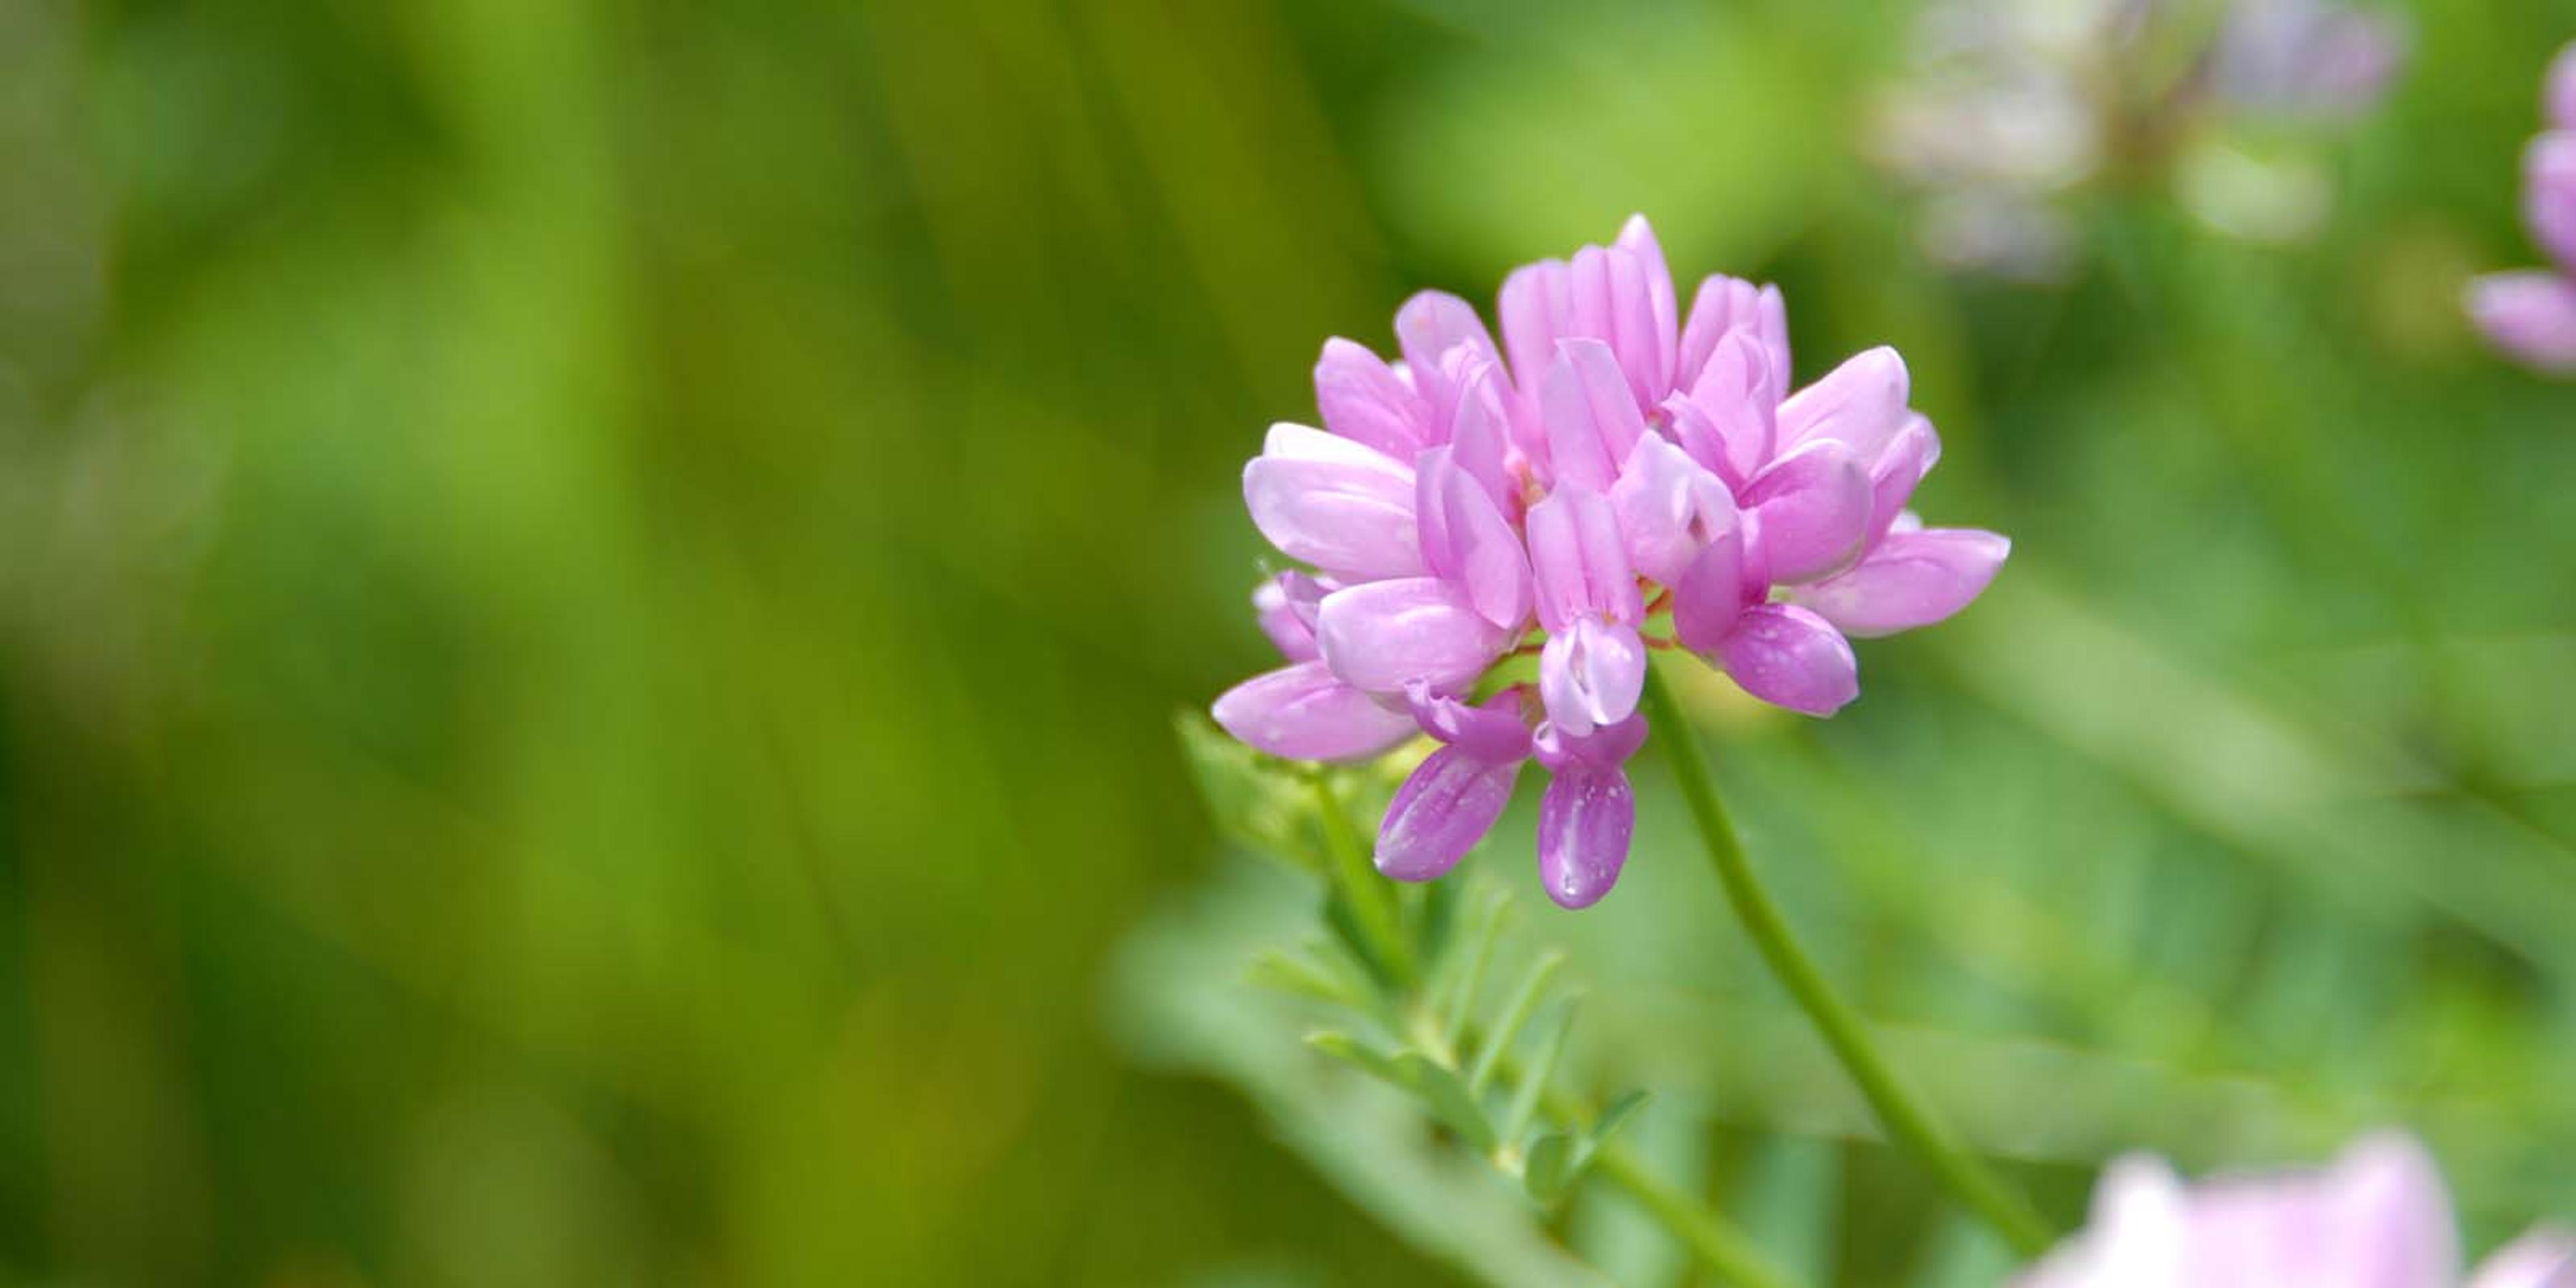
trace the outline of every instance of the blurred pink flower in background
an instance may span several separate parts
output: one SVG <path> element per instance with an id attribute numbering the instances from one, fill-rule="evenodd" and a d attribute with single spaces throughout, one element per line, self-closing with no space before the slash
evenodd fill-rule
<path id="1" fill-rule="evenodd" d="M 2380 1134 L 2356 1142 L 2327 1169 L 2214 1178 L 2189 1186 L 2153 1156 L 2131 1156 L 2113 1162 L 2097 1185 L 2089 1226 L 2016 1281 L 2015 1288 L 2527 1288 L 2576 1288 L 2576 1236 L 2556 1229 L 2538 1229 L 2491 1257 L 2464 1281 L 2450 1201 L 2434 1162 L 2417 1142 L 2401 1134 Z"/>
<path id="2" fill-rule="evenodd" d="M 1826 717 L 1858 696 L 1857 662 L 1846 637 L 1885 635 L 1942 620 L 1975 599 L 2007 558 L 2009 542 L 1987 531 L 1925 528 L 1906 506 L 1940 451 L 1931 423 L 1908 407 L 1908 372 L 1893 349 L 1871 349 L 1793 394 L 1784 304 L 1777 290 L 1718 275 L 1704 280 L 1684 315 L 1657 239 L 1639 216 L 1610 244 L 1516 269 L 1499 292 L 1500 345 L 1470 305 L 1438 291 L 1416 295 L 1395 317 L 1402 360 L 1390 363 L 1350 340 L 1328 340 L 1314 373 L 1323 429 L 1278 424 L 1244 474 L 1246 507 L 1278 551 L 1314 567 L 1262 583 L 1254 608 L 1288 663 L 1219 697 L 1213 715 L 1234 737 L 1271 754 L 1310 760 L 1365 760 L 1422 731 L 1443 744 L 1399 790 L 1378 836 L 1379 870 L 1408 881 L 1441 876 L 1491 828 L 1530 758 L 1552 776 L 1540 817 L 1540 869 L 1552 899 L 1584 907 L 1608 892 L 1626 858 L 1635 809 L 1623 767 L 1647 734 L 1637 710 L 1652 648 L 1688 649 L 1764 702 Z M 1536 654 L 1536 677 L 1474 705 L 1466 699 L 1499 662 Z M 1670 635 L 1649 633 L 1668 612 Z"/>
<path id="3" fill-rule="evenodd" d="M 2467 308 L 2473 320 L 2498 348 L 2529 367 L 2554 374 L 2576 374 L 2576 43 L 2559 52 L 2546 77 L 2542 95 L 2544 130 L 2529 143 L 2523 156 L 2523 218 L 2535 242 L 2551 257 L 2554 267 L 2492 274 L 2475 279 L 2468 289 Z"/>

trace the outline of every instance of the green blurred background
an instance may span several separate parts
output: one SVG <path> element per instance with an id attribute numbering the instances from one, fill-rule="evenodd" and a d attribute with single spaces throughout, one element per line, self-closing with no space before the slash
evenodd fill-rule
<path id="1" fill-rule="evenodd" d="M 1488 300 L 1505 269 L 1651 215 L 1684 282 L 1721 268 L 1785 285 L 1804 379 L 1868 343 L 1899 344 L 1949 448 L 1923 508 L 2017 538 L 1997 591 L 1952 627 L 1862 648 L 1868 698 L 1828 725 L 1762 716 L 1710 697 L 1712 750 L 1794 915 L 1964 1129 L 2072 1216 L 2094 1161 L 2135 1144 L 2191 1164 L 2319 1157 L 2360 1126 L 2409 1122 L 2444 1156 L 2479 1247 L 2576 1194 L 2576 395 L 2491 360 L 2456 315 L 2467 274 L 2533 260 L 2513 213 L 2539 73 L 2576 6 L 2495 0 L 2422 6 L 2412 67 L 2384 108 L 2313 148 L 2339 197 L 2316 239 L 2279 249 L 2221 239 L 2147 185 L 2088 198 L 2086 259 L 2061 289 L 2010 289 L 1942 276 L 1914 250 L 1907 197 L 1865 163 L 1858 134 L 1905 41 L 1902 5 L 1098 1 L 0 2 L 0 1278 L 35 1283 L 1340 1283 L 1450 1280 L 1463 1272 L 1319 1174 L 1278 1115 L 1204 1059 L 1122 940 L 1210 930 L 1179 901 L 1234 863 L 1186 785 L 1171 719 L 1268 661 L 1243 601 L 1263 557 L 1235 483 L 1266 422 L 1312 416 L 1307 368 L 1330 333 L 1385 346 L 1391 309 L 1422 284 Z M 1599 989 L 1590 1059 L 1664 1097 L 1665 1134 L 1703 1132 L 1712 1193 L 1820 1280 L 1897 1283 L 1947 1238 L 1921 1182 L 1871 1146 L 1723 916 L 1650 770 L 1628 884 L 1592 918 L 1522 906 Z M 1528 893 L 1526 840 L 1477 861 Z"/>

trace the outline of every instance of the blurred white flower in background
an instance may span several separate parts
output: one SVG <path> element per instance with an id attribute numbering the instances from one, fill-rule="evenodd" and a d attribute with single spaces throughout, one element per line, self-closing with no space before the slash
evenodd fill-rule
<path id="1" fill-rule="evenodd" d="M 2288 133 L 2304 146 L 2319 129 L 2347 122 L 2379 102 L 2405 58 L 2406 28 L 2393 16 L 2321 0 L 2239 0 L 2213 10 L 2144 0 L 1935 0 L 1917 20 L 1906 72 L 1880 99 L 1868 150 L 1895 178 L 1922 194 L 1921 235 L 1927 254 L 1952 267 L 2036 282 L 2060 278 L 2079 248 L 2070 207 L 2081 191 L 2101 180 L 2167 187 L 2188 210 L 2221 233 L 2257 241 L 2291 241 L 2311 233 L 2332 207 L 2332 190 L 2322 170 L 2298 147 L 2259 146 L 2238 136 Z"/>

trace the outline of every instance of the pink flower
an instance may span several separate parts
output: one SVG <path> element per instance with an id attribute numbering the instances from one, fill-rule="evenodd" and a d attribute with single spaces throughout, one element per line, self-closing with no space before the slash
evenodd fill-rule
<path id="1" fill-rule="evenodd" d="M 1704 281 L 1684 316 L 1654 233 L 1638 216 L 1612 244 L 1515 270 L 1502 287 L 1500 346 L 1467 303 L 1442 293 L 1416 295 L 1395 318 L 1403 361 L 1390 363 L 1350 340 L 1328 340 L 1314 372 L 1323 429 L 1277 424 L 1243 478 L 1253 522 L 1281 553 L 1316 570 L 1278 576 L 1255 592 L 1256 613 L 1290 665 L 1238 685 L 1216 702 L 1217 721 L 1256 749 L 1300 759 L 1366 759 L 1417 729 L 1443 743 L 1400 789 L 1378 834 L 1379 869 L 1407 881 L 1442 875 L 1492 827 L 1531 758 L 1552 776 L 1541 810 L 1540 867 L 1550 896 L 1573 908 L 1608 892 L 1626 858 L 1635 808 L 1623 767 L 1647 733 L 1637 709 L 1652 648 L 1687 648 L 1766 702 L 1826 717 L 1859 693 L 1850 635 L 1876 636 L 1938 621 L 1968 604 L 2001 568 L 2010 544 L 1991 532 L 1924 529 L 1905 507 L 1939 452 L 1931 424 L 1908 408 L 1908 372 L 1892 349 L 1870 350 L 1793 394 L 1784 304 L 1777 290 L 1717 275 Z M 1537 655 L 1537 681 L 1469 703 L 1496 664 L 1513 655 Z"/>
<path id="2" fill-rule="evenodd" d="M 2523 215 L 2533 239 L 2554 261 L 2553 268 L 2489 274 L 2471 281 L 2464 303 L 2473 321 L 2500 350 L 2533 369 L 2554 374 L 2576 374 L 2576 43 L 2557 54 L 2543 88 L 2544 129 L 2526 148 L 2523 160 Z"/>
<path id="3" fill-rule="evenodd" d="M 2324 1170 L 2221 1178 L 2186 1186 L 2157 1158 L 2134 1155 L 2112 1163 L 2097 1186 L 2090 1224 L 2015 1282 L 2015 1288 L 2463 1288 L 2449 1198 L 2430 1156 L 2408 1136 L 2385 1134 L 2364 1138 Z M 2543 1228 L 2491 1257 L 2465 1283 L 2465 1288 L 2576 1288 L 2576 1235 Z"/>

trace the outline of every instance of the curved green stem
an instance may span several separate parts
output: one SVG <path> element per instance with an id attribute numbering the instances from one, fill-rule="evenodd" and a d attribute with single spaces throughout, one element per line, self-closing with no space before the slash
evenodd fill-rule
<path id="1" fill-rule="evenodd" d="M 1691 725 L 1659 671 L 1649 666 L 1644 701 L 1708 853 L 1731 905 L 1769 966 L 1816 1027 L 1893 1139 L 1916 1156 L 1959 1201 L 1983 1219 L 2018 1252 L 2029 1257 L 2046 1251 L 2056 1239 L 2049 1226 L 1978 1157 L 1963 1150 L 1899 1082 L 1857 1019 L 1795 940 L 1779 910 L 1754 877 L 1739 838 L 1713 786 Z"/>

